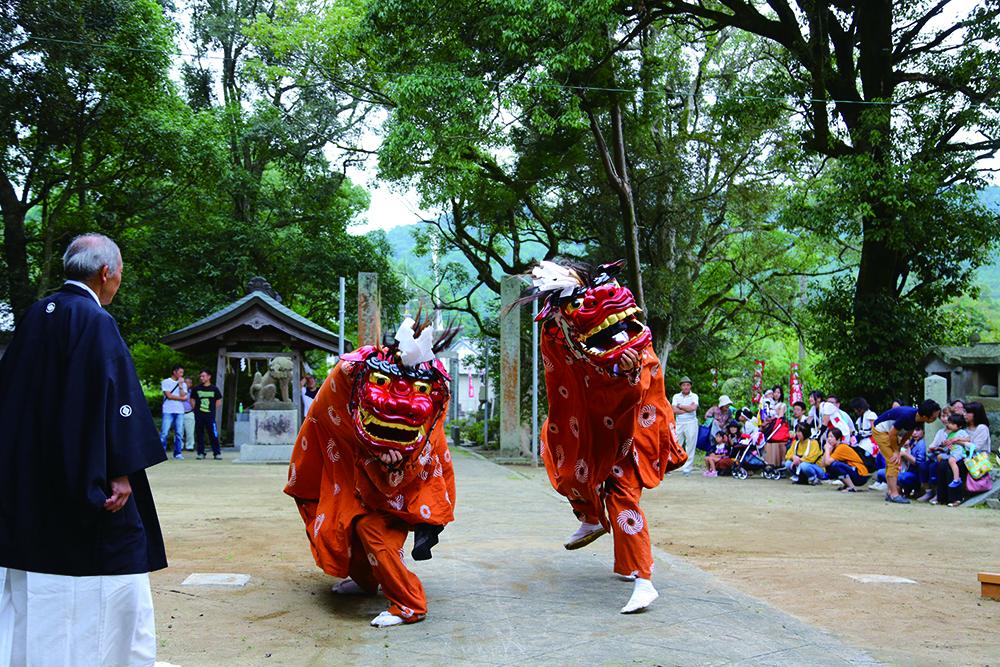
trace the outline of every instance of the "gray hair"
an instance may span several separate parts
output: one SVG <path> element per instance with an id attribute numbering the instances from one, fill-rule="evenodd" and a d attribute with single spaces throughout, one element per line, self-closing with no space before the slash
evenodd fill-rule
<path id="1" fill-rule="evenodd" d="M 122 267 L 120 250 L 115 242 L 106 236 L 95 233 L 88 233 L 75 237 L 70 243 L 63 257 L 64 274 L 67 279 L 74 280 L 86 280 L 98 273 L 105 265 L 109 270 L 109 274 L 113 276 L 120 272 Z"/>

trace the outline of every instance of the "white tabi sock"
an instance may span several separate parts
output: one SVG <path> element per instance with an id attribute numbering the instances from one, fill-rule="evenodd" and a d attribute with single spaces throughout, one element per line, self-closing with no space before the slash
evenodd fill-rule
<path id="1" fill-rule="evenodd" d="M 636 578 L 632 595 L 626 605 L 621 609 L 621 613 L 626 614 L 635 613 L 647 608 L 654 601 L 658 598 L 658 593 L 649 579 Z"/>
<path id="2" fill-rule="evenodd" d="M 598 523 L 594 524 L 582 522 L 580 526 L 567 540 L 564 545 L 567 549 L 576 548 L 576 545 L 584 546 L 591 541 L 602 535 L 606 532 L 602 525 Z M 589 535 L 594 537 L 588 540 Z"/>
<path id="3" fill-rule="evenodd" d="M 403 618 L 392 614 L 387 611 L 383 611 L 371 621 L 370 626 L 381 628 L 394 626 L 404 623 Z"/>

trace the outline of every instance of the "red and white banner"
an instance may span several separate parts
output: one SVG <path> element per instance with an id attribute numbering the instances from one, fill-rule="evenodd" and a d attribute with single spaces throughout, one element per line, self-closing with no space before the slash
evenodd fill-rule
<path id="1" fill-rule="evenodd" d="M 473 380 L 474 376 L 471 372 L 468 376 L 468 398 L 475 398 L 475 392 Z"/>
<path id="2" fill-rule="evenodd" d="M 790 405 L 803 400 L 803 389 L 799 374 L 799 363 L 791 363 L 790 372 L 790 380 L 789 403 Z"/>

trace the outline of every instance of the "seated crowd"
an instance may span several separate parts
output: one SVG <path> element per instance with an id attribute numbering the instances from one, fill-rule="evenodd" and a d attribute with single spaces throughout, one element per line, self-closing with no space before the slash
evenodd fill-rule
<path id="1" fill-rule="evenodd" d="M 828 481 L 837 485 L 843 493 L 853 493 L 866 486 L 885 492 L 886 501 L 902 504 L 916 501 L 957 506 L 968 496 L 990 488 L 990 423 L 982 403 L 957 401 L 943 407 L 929 399 L 912 408 L 898 401 L 878 415 L 863 397 L 851 399 L 845 412 L 838 397 L 812 391 L 807 402 L 797 401 L 787 408 L 780 385 L 764 393 L 757 411 L 745 407 L 736 411 L 730 398 L 724 395 L 707 411 L 697 446 L 705 451 L 706 478 L 727 474 L 744 477 L 758 471 L 770 479 L 788 478 L 792 483 L 815 485 Z M 925 427 L 932 424 L 942 426 L 929 443 L 924 437 Z M 692 455 L 695 448 L 684 442 Z"/>

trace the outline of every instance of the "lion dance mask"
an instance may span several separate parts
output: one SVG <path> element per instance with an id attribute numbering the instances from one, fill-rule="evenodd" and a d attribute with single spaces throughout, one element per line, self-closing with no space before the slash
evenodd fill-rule
<path id="1" fill-rule="evenodd" d="M 524 291 L 518 303 L 540 300 L 541 358 L 544 367 L 549 413 L 542 430 L 542 455 L 552 486 L 569 501 L 582 526 L 565 546 L 577 549 L 610 530 L 614 535 L 615 572 L 649 581 L 653 564 L 647 523 L 638 503 L 643 488 L 657 487 L 666 472 L 684 464 L 686 453 L 677 446 L 673 410 L 665 398 L 663 376 L 658 359 L 652 349 L 650 329 L 638 319 L 641 314 L 630 291 L 615 280 L 623 261 L 594 267 L 583 264 L 542 261 L 532 270 L 533 286 Z M 628 350 L 637 363 L 622 363 Z M 634 604 L 622 611 L 637 611 Z"/>
<path id="2" fill-rule="evenodd" d="M 390 607 L 371 623 L 381 626 L 420 621 L 426 613 L 426 599 L 420 580 L 403 565 L 402 548 L 409 531 L 415 533 L 412 555 L 417 561 L 427 559 L 443 527 L 454 519 L 455 486 L 451 455 L 446 443 L 442 418 L 449 402 L 448 375 L 434 354 L 449 345 L 458 331 L 451 328 L 435 342 L 430 327 L 406 319 L 391 346 L 367 346 L 345 355 L 330 373 L 309 409 L 293 449 L 285 492 L 296 500 L 317 565 L 331 576 L 350 578 L 349 587 L 342 581 L 334 591 L 374 592 L 381 586 Z"/>

